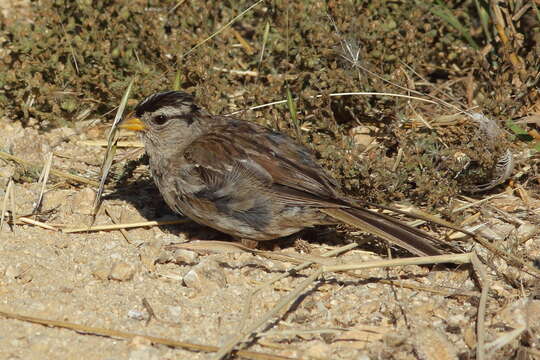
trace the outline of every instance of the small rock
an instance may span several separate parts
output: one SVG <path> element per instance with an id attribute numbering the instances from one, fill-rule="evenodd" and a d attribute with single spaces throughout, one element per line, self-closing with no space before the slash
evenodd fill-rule
<path id="1" fill-rule="evenodd" d="M 183 278 L 185 285 L 190 288 L 196 289 L 202 292 L 205 292 L 225 287 L 227 283 L 227 279 L 224 271 L 216 261 L 209 259 L 205 259 L 192 268 Z"/>
<path id="2" fill-rule="evenodd" d="M 52 129 L 48 134 L 49 140 L 53 146 L 57 146 L 61 143 L 66 141 L 73 137 L 77 134 L 75 130 L 75 129 L 67 127 L 62 127 L 60 128 Z"/>
<path id="3" fill-rule="evenodd" d="M 355 144 L 362 150 L 368 147 L 376 139 L 371 135 L 378 131 L 377 127 L 371 126 L 359 126 L 351 129 L 350 133 L 353 139 Z"/>
<path id="4" fill-rule="evenodd" d="M 68 201 L 69 196 L 73 194 L 73 190 L 59 190 L 53 189 L 55 190 L 50 190 L 44 193 L 42 204 L 42 209 L 46 210 L 57 209 L 62 209 L 63 206 L 69 204 Z"/>
<path id="5" fill-rule="evenodd" d="M 539 227 L 537 225 L 529 223 L 525 223 L 521 225 L 520 225 L 517 230 L 517 237 L 520 242 L 520 243 L 528 240 L 533 236 L 539 231 Z"/>
<path id="6" fill-rule="evenodd" d="M 168 309 L 168 311 L 172 318 L 179 320 L 184 312 L 181 306 L 169 306 Z"/>
<path id="7" fill-rule="evenodd" d="M 329 345 L 322 343 L 316 343 L 308 348 L 304 354 L 305 359 L 319 360 L 323 360 L 331 358 L 330 357 L 330 351 L 331 349 Z"/>
<path id="8" fill-rule="evenodd" d="M 110 273 L 109 278 L 113 280 L 122 281 L 127 281 L 132 279 L 135 273 L 135 268 L 132 266 L 124 262 L 118 262 L 113 265 L 113 266 Z"/>
<path id="9" fill-rule="evenodd" d="M 107 280 L 109 276 L 110 272 L 110 265 L 102 263 L 101 263 L 96 266 L 92 272 L 93 276 L 100 280 Z"/>
<path id="10" fill-rule="evenodd" d="M 95 192 L 89 188 L 85 188 L 79 191 L 72 197 L 71 201 L 72 201 L 71 205 L 73 213 L 75 213 L 87 215 L 91 215 L 93 212 L 93 205 L 95 198 Z"/>
<path id="11" fill-rule="evenodd" d="M 23 264 L 12 265 L 12 264 L 7 266 L 5 270 L 4 276 L 8 279 L 9 282 L 27 283 L 32 281 L 33 277 L 30 272 L 31 265 Z"/>
<path id="12" fill-rule="evenodd" d="M 156 259 L 156 258 L 147 254 L 143 253 L 140 253 L 140 260 L 144 267 L 148 272 L 152 273 L 156 271 L 156 265 L 155 267 Z"/>
<path id="13" fill-rule="evenodd" d="M 463 333 L 463 339 L 466 344 L 470 349 L 474 349 L 476 346 L 476 334 L 474 326 L 470 326 L 466 327 Z"/>
<path id="14" fill-rule="evenodd" d="M 384 343 L 390 347 L 391 348 L 396 348 L 400 346 L 406 342 L 407 338 L 405 334 L 399 333 L 394 333 L 390 332 L 383 337 Z"/>
<path id="15" fill-rule="evenodd" d="M 540 333 L 540 300 L 533 300 L 524 298 L 516 301 L 508 305 L 496 315 L 496 320 L 503 323 L 506 327 L 512 328 L 529 327 L 529 331 L 533 333 Z"/>
<path id="16" fill-rule="evenodd" d="M 50 151 L 50 147 L 45 136 L 41 136 L 37 130 L 30 128 L 25 128 L 13 137 L 11 145 L 11 151 L 14 155 L 25 158 L 24 159 L 34 163 L 42 163 L 46 154 Z"/>
<path id="17" fill-rule="evenodd" d="M 128 317 L 128 318 L 136 320 L 144 320 L 145 318 L 145 314 L 142 312 L 138 310 L 132 309 L 133 310 L 129 310 L 127 315 Z"/>
<path id="18" fill-rule="evenodd" d="M 17 266 L 10 264 L 6 269 L 4 274 L 6 278 L 10 279 L 14 279 L 18 277 L 22 272 L 20 266 Z"/>
<path id="19" fill-rule="evenodd" d="M 450 342 L 446 335 L 440 330 L 430 328 L 426 328 L 417 332 L 414 341 L 415 347 L 419 358 L 423 360 L 447 360 L 458 359 L 458 358 L 455 346 Z"/>
<path id="20" fill-rule="evenodd" d="M 182 249 L 179 249 L 175 250 L 173 255 L 175 264 L 186 264 L 190 265 L 195 264 L 198 262 L 199 256 L 196 252 L 191 251 Z"/>
<path id="21" fill-rule="evenodd" d="M 15 173 L 15 167 L 11 165 L 8 165 L 0 167 L 0 189 L 5 189 L 9 180 L 9 178 L 13 176 Z"/>
<path id="22" fill-rule="evenodd" d="M 507 238 L 510 233 L 515 229 L 514 225 L 505 223 L 501 223 L 503 224 L 488 225 L 482 228 L 479 232 L 479 234 L 491 241 L 502 241 Z"/>

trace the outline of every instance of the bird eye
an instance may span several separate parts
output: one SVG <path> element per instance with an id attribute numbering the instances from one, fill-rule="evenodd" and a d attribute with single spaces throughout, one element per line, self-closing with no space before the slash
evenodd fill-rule
<path id="1" fill-rule="evenodd" d="M 166 116 L 164 115 L 157 115 L 153 120 L 156 124 L 161 125 L 165 124 L 167 121 L 168 120 Z"/>

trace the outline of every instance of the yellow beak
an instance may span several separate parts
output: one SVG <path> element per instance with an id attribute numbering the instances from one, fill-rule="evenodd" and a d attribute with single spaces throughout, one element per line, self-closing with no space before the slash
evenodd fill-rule
<path id="1" fill-rule="evenodd" d="M 146 130 L 146 126 L 145 125 L 139 118 L 135 117 L 131 117 L 122 121 L 119 126 L 121 128 L 130 130 L 135 131 L 142 131 Z"/>

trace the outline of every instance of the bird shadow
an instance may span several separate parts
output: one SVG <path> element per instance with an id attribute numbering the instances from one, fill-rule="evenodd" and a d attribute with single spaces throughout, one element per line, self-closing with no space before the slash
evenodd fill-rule
<path id="1" fill-rule="evenodd" d="M 268 241 L 259 242 L 256 247 L 261 250 L 276 250 L 293 247 L 299 252 L 309 253 L 313 244 L 332 246 L 342 246 L 352 242 L 362 242 L 361 249 L 385 256 L 388 255 L 389 247 L 388 243 L 369 234 L 352 235 L 348 229 L 341 226 L 324 225 L 305 229 L 295 234 L 286 237 Z M 142 217 L 149 220 L 169 220 L 178 218 L 180 215 L 171 210 L 162 197 L 152 179 L 147 176 L 142 176 L 119 185 L 109 193 L 103 196 L 103 200 L 122 201 L 131 204 Z M 229 235 L 192 221 L 181 224 L 162 225 L 158 227 L 165 233 L 193 241 L 198 240 L 215 240 L 236 242 L 240 241 Z M 398 248 L 392 247 L 392 256 L 397 257 L 403 257 L 412 256 L 406 251 Z"/>
<path id="2" fill-rule="evenodd" d="M 138 213 L 147 220 L 173 220 L 182 216 L 170 209 L 163 199 L 152 179 L 144 177 L 141 177 L 116 187 L 109 193 L 103 196 L 103 201 L 123 201 L 133 206 Z M 232 237 L 191 221 L 181 224 L 158 225 L 163 232 L 177 236 L 186 237 L 191 240 L 225 240 L 232 239 Z"/>
<path id="3" fill-rule="evenodd" d="M 171 220 L 181 216 L 170 209 L 163 199 L 159 191 L 150 177 L 142 176 L 119 185 L 103 197 L 103 201 L 123 201 L 133 206 L 142 217 L 149 220 Z M 299 251 L 309 252 L 309 244 L 342 245 L 348 242 L 345 232 L 339 231 L 333 226 L 318 226 L 313 228 L 306 229 L 296 234 L 274 240 L 259 242 L 257 248 L 263 250 L 274 250 L 286 247 L 295 247 Z M 158 226 L 163 232 L 177 236 L 185 237 L 190 240 L 212 240 L 239 241 L 233 237 L 193 221 L 182 224 L 162 225 Z"/>

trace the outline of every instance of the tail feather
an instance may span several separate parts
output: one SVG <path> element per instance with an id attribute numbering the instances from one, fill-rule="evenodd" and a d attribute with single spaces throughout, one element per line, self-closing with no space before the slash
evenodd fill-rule
<path id="1" fill-rule="evenodd" d="M 421 230 L 410 226 L 390 216 L 365 209 L 357 208 L 327 208 L 321 210 L 340 222 L 353 226 L 378 236 L 388 241 L 393 244 L 403 248 L 416 255 L 423 256 L 441 255 L 445 253 L 433 245 L 439 241 Z"/>

